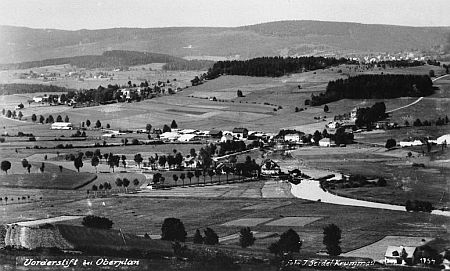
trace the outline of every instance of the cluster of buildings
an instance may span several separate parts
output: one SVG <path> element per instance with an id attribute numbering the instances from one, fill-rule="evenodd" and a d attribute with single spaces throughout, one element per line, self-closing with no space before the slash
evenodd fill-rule
<path id="1" fill-rule="evenodd" d="M 210 139 L 215 139 L 220 142 L 234 141 L 241 140 L 260 140 L 266 142 L 276 135 L 271 133 L 266 133 L 255 131 L 249 131 L 247 128 L 237 127 L 230 131 L 211 130 L 181 129 L 173 129 L 172 128 L 170 132 L 166 132 L 159 134 L 159 139 L 168 142 L 176 142 L 174 141 L 183 142 L 198 141 Z"/>

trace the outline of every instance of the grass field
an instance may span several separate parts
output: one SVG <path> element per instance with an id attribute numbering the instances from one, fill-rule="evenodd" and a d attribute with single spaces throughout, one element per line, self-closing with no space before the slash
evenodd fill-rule
<path id="1" fill-rule="evenodd" d="M 448 222 L 447 218 L 425 214 L 421 214 L 352 207 L 310 202 L 294 199 L 289 199 L 290 204 L 284 199 L 253 199 L 175 198 L 118 197 L 114 198 L 105 198 L 73 200 L 68 198 L 58 201 L 44 201 L 33 203 L 8 205 L 0 209 L 0 218 L 7 223 L 26 220 L 30 218 L 35 219 L 71 214 L 75 215 L 94 214 L 108 217 L 113 220 L 115 229 L 120 228 L 125 232 L 140 234 L 160 234 L 160 226 L 165 217 L 176 217 L 182 220 L 188 232 L 188 237 L 192 236 L 197 228 L 212 227 L 220 237 L 238 233 L 241 224 L 223 226 L 224 223 L 241 219 L 254 222 L 258 218 L 264 218 L 268 220 L 274 220 L 286 217 L 302 217 L 306 216 L 323 218 L 307 224 L 289 225 L 300 234 L 303 241 L 302 251 L 315 253 L 322 248 L 322 228 L 329 223 L 336 223 L 342 230 L 342 247 L 344 252 L 353 250 L 375 242 L 388 235 L 403 235 L 407 232 L 409 236 L 445 236 L 445 228 L 439 227 Z M 252 230 L 260 232 L 272 232 L 280 234 L 286 230 L 286 226 L 278 226 L 258 223 Z M 260 203 L 275 204 L 284 203 L 282 207 L 250 210 L 242 208 Z M 271 238 L 265 238 L 257 241 L 254 249 L 266 250 L 267 246 L 277 239 Z M 71 220 L 60 223 L 78 225 L 80 220 Z M 40 208 L 31 208 L 38 205 Z"/>

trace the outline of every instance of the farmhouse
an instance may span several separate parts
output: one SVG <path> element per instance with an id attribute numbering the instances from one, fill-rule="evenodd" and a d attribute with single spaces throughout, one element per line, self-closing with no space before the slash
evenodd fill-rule
<path id="1" fill-rule="evenodd" d="M 281 170 L 279 165 L 272 160 L 271 159 L 267 159 L 265 160 L 264 160 L 261 166 L 261 174 L 266 175 L 275 175 L 280 174 Z"/>
<path id="2" fill-rule="evenodd" d="M 196 141 L 200 139 L 199 136 L 198 136 L 194 134 L 182 134 L 177 140 L 181 142 L 183 142 Z"/>
<path id="3" fill-rule="evenodd" d="M 334 145 L 331 140 L 330 138 L 324 138 L 319 141 L 319 146 L 324 147 L 332 147 L 330 146 Z"/>
<path id="4" fill-rule="evenodd" d="M 210 137 L 215 138 L 221 138 L 222 136 L 222 132 L 219 130 L 211 130 L 209 133 Z"/>
<path id="5" fill-rule="evenodd" d="M 179 132 L 165 132 L 160 135 L 160 139 L 162 140 L 169 141 L 174 141 L 176 140 L 181 136 L 177 133 Z"/>
<path id="6" fill-rule="evenodd" d="M 295 142 L 297 143 L 301 141 L 301 138 L 299 134 L 297 133 L 293 134 L 288 134 L 284 135 L 284 141 L 289 142 Z"/>
<path id="7" fill-rule="evenodd" d="M 228 134 L 225 134 L 221 137 L 220 142 L 234 141 L 235 137 L 231 134 L 227 133 Z"/>
<path id="8" fill-rule="evenodd" d="M 72 123 L 68 122 L 56 122 L 52 124 L 51 127 L 52 130 L 69 130 L 73 129 L 73 127 Z"/>
<path id="9" fill-rule="evenodd" d="M 424 143 L 419 139 L 415 139 L 413 140 L 406 140 L 400 141 L 399 145 L 402 147 L 419 146 L 423 145 Z"/>
<path id="10" fill-rule="evenodd" d="M 33 96 L 33 101 L 37 103 L 39 103 L 43 101 L 43 97 L 41 96 L 35 96 L 34 98 Z"/>
<path id="11" fill-rule="evenodd" d="M 388 265 L 396 265 L 415 264 L 416 262 L 415 256 L 417 249 L 417 247 L 413 247 L 393 246 L 388 246 L 388 247 L 385 254 L 385 264 Z"/>
<path id="12" fill-rule="evenodd" d="M 248 129 L 244 128 L 235 128 L 232 130 L 233 136 L 234 136 L 240 139 L 243 138 L 247 138 L 248 134 Z"/>
<path id="13" fill-rule="evenodd" d="M 340 127 L 341 125 L 341 123 L 334 121 L 330 122 L 325 126 L 328 128 L 332 129 L 336 129 Z"/>

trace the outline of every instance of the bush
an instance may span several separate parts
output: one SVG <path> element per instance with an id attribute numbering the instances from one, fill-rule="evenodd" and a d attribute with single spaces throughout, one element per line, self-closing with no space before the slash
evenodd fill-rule
<path id="1" fill-rule="evenodd" d="M 394 147 L 398 144 L 396 144 L 396 140 L 394 139 L 389 139 L 386 141 L 385 148 L 389 149 Z"/>
<path id="2" fill-rule="evenodd" d="M 87 215 L 89 216 L 84 217 L 82 223 L 83 226 L 91 228 L 106 229 L 111 229 L 113 224 L 113 222 L 109 219 L 108 218 L 91 215 Z"/>
<path id="3" fill-rule="evenodd" d="M 161 228 L 162 233 L 161 238 L 163 240 L 174 241 L 185 242 L 186 236 L 187 234 L 185 230 L 184 225 L 180 219 L 174 218 L 166 218 L 163 223 L 162 227 Z"/>
<path id="4" fill-rule="evenodd" d="M 206 228 L 206 230 L 204 232 L 205 235 L 204 242 L 207 245 L 214 245 L 218 244 L 218 235 L 210 228 Z"/>
<path id="5" fill-rule="evenodd" d="M 302 241 L 301 241 L 299 236 L 293 229 L 289 229 L 281 235 L 279 240 L 276 242 L 271 244 L 268 249 L 272 253 L 273 253 L 277 255 L 281 255 L 285 253 L 294 252 L 299 252 L 300 249 L 302 245 Z"/>
<path id="6" fill-rule="evenodd" d="M 253 245 L 256 239 L 251 231 L 249 227 L 245 227 L 247 228 L 241 228 L 240 233 L 240 237 L 239 242 L 241 247 L 245 248 Z"/>

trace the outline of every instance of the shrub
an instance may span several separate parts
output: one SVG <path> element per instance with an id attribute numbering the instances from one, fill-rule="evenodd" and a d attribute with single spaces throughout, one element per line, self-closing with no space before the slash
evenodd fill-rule
<path id="1" fill-rule="evenodd" d="M 240 233 L 240 237 L 239 242 L 241 247 L 245 248 L 253 245 L 256 239 L 251 231 L 249 227 L 245 227 L 247 228 L 241 228 Z"/>
<path id="2" fill-rule="evenodd" d="M 204 242 L 207 245 L 214 245 L 218 244 L 218 235 L 210 228 L 206 228 L 206 230 L 204 232 L 205 235 Z"/>
<path id="3" fill-rule="evenodd" d="M 395 147 L 397 145 L 395 139 L 391 139 L 393 138 L 389 139 L 386 141 L 385 148 L 389 149 Z"/>
<path id="4" fill-rule="evenodd" d="M 161 228 L 162 233 L 161 238 L 162 240 L 175 241 L 185 242 L 186 236 L 187 234 L 185 230 L 184 225 L 180 219 L 174 218 L 166 218 L 163 223 L 162 227 Z"/>

